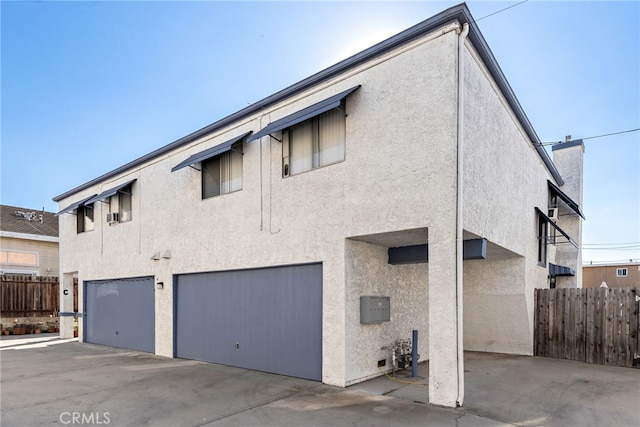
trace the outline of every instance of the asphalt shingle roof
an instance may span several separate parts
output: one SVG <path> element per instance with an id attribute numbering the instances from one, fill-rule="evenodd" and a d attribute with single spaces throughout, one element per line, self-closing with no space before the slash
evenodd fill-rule
<path id="1" fill-rule="evenodd" d="M 58 217 L 53 213 L 40 210 L 36 210 L 6 205 L 0 205 L 0 231 L 57 237 L 59 236 Z M 42 223 L 40 220 L 40 215 L 42 215 Z"/>

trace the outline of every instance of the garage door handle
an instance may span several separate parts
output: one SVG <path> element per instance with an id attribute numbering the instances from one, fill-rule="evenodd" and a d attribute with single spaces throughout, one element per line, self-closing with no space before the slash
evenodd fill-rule
<path id="1" fill-rule="evenodd" d="M 236 350 L 239 350 L 239 344 L 237 341 L 235 346 L 236 348 Z"/>

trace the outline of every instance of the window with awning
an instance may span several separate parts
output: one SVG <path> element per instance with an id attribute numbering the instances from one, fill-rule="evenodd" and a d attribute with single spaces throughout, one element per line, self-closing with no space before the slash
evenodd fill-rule
<path id="1" fill-rule="evenodd" d="M 243 185 L 243 163 L 242 158 L 243 154 L 242 143 L 252 132 L 248 132 L 244 134 L 231 139 L 215 146 L 194 154 L 174 167 L 170 170 L 174 172 L 188 166 L 196 168 L 193 165 L 197 163 L 201 164 L 202 199 L 208 198 L 241 190 Z"/>

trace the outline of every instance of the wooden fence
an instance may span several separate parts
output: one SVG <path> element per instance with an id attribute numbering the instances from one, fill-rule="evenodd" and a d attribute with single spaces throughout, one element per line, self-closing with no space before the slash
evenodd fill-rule
<path id="1" fill-rule="evenodd" d="M 45 277 L 26 275 L 1 275 L 0 286 L 0 312 L 3 317 L 44 317 L 56 314 L 59 310 L 59 284 L 58 277 Z"/>
<path id="2" fill-rule="evenodd" d="M 636 299 L 636 288 L 593 288 L 591 289 L 535 289 L 534 355 L 539 356 L 582 361 L 589 363 L 628 367 L 639 367 L 640 357 L 640 341 L 639 336 L 640 326 L 639 303 Z"/>

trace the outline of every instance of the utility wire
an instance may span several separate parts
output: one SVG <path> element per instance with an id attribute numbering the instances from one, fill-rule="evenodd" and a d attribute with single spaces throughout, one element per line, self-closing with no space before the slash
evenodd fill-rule
<path id="1" fill-rule="evenodd" d="M 621 242 L 617 243 L 597 243 L 591 244 L 587 243 L 583 243 L 583 246 L 609 246 L 629 245 L 640 245 L 640 242 Z"/>
<path id="2" fill-rule="evenodd" d="M 594 136 L 580 138 L 576 138 L 573 140 L 585 140 L 599 138 L 604 137 L 621 134 L 640 131 L 640 128 L 634 128 L 636 129 L 632 129 L 624 131 L 617 132 L 606 134 Z M 540 143 L 540 145 L 545 146 L 558 144 L 564 142 L 562 141 L 558 141 L 554 142 L 546 142 Z"/>
<path id="3" fill-rule="evenodd" d="M 619 248 L 635 248 L 640 247 L 640 244 L 621 244 L 619 245 L 596 246 L 584 245 L 582 246 L 585 247 L 592 249 L 598 249 Z"/>
<path id="4" fill-rule="evenodd" d="M 640 249 L 640 246 L 637 246 L 633 247 L 621 247 L 601 248 L 581 248 L 584 250 L 597 250 L 601 251 L 614 250 L 630 250 L 634 251 Z"/>
<path id="5" fill-rule="evenodd" d="M 583 261 L 583 266 L 602 264 L 623 263 L 633 263 L 640 262 L 640 258 L 635 258 L 631 259 L 627 258 L 628 259 L 618 260 L 613 260 L 593 261 L 591 259 L 588 263 Z"/>
<path id="6" fill-rule="evenodd" d="M 525 0 L 523 1 L 522 1 L 513 5 L 509 6 L 505 8 L 492 13 L 484 16 L 473 21 L 473 22 L 477 22 L 488 17 L 492 16 L 505 11 L 512 8 L 524 3 L 528 1 L 529 0 Z"/>

